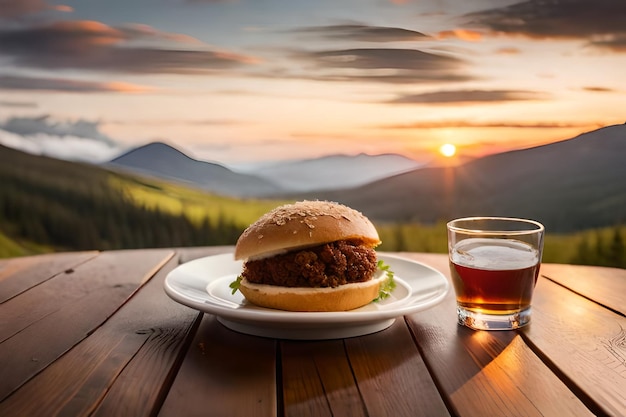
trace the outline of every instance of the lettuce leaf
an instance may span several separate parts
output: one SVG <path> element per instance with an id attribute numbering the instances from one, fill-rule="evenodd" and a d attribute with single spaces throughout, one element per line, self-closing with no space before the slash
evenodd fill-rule
<path id="1" fill-rule="evenodd" d="M 394 279 L 394 272 L 391 270 L 389 265 L 385 264 L 383 260 L 378 260 L 377 265 L 378 269 L 384 271 L 387 275 L 387 279 L 380 285 L 379 294 L 377 298 L 372 301 L 377 302 L 387 298 L 391 295 L 391 292 L 395 289 L 397 284 Z"/>
<path id="2" fill-rule="evenodd" d="M 234 295 L 239 289 L 241 280 L 242 280 L 242 276 L 240 275 L 238 276 L 237 276 L 236 280 L 230 283 L 228 287 L 232 289 L 232 292 L 230 292 Z"/>

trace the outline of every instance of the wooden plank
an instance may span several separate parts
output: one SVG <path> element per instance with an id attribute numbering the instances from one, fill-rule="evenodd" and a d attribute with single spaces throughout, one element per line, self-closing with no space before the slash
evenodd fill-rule
<path id="1" fill-rule="evenodd" d="M 593 415 L 568 387 L 560 381 L 523 342 L 515 332 L 479 332 L 457 326 L 455 333 L 449 329 L 443 330 L 431 320 L 425 320 L 424 313 L 420 319 L 411 318 L 411 325 L 429 366 L 447 396 L 451 406 L 459 416 L 505 415 L 510 416 L 542 416 L 549 415 L 588 416 Z"/>
<path id="2" fill-rule="evenodd" d="M 622 314 L 626 316 L 626 269 L 610 268 L 605 267 L 544 264 L 541 268 L 541 274 L 545 277 L 589 298 L 598 303 Z"/>
<path id="3" fill-rule="evenodd" d="M 276 416 L 278 412 L 277 399 L 276 351 L 277 347 L 275 340 L 235 333 L 219 324 L 214 316 L 205 315 L 158 416 L 230 416 L 263 417 Z"/>
<path id="4" fill-rule="evenodd" d="M 175 258 L 128 303 L 106 324 L 104 329 L 111 329 L 110 334 L 104 334 L 102 338 L 108 341 L 116 339 L 123 340 L 136 334 L 145 336 L 145 341 L 127 357 L 128 361 L 112 386 L 107 389 L 106 395 L 91 416 L 107 416 L 124 415 L 138 417 L 155 415 L 164 399 L 202 317 L 201 313 L 171 300 L 164 292 L 163 285 L 166 276 L 179 262 Z"/>
<path id="5" fill-rule="evenodd" d="M 598 415 L 626 416 L 626 318 L 548 280 L 542 278 L 538 283 L 533 300 L 533 320 L 530 326 L 522 331 L 524 337 L 543 358 L 572 388 L 587 404 Z M 586 278 L 593 281 L 593 275 Z M 557 269 L 556 274 L 561 275 Z"/>
<path id="6" fill-rule="evenodd" d="M 420 355 L 404 320 L 399 319 L 390 328 L 374 334 L 345 340 L 346 347 L 357 383 L 367 409 L 367 415 L 372 417 L 393 415 L 398 417 L 445 416 L 450 415 Z"/>
<path id="7" fill-rule="evenodd" d="M 315 342 L 285 341 L 281 342 L 281 346 L 284 416 L 310 416 L 367 416 L 366 410 L 351 369 L 343 341 L 339 340 Z"/>
<path id="8" fill-rule="evenodd" d="M 456 304 L 454 294 L 452 290 L 442 302 L 432 308 L 415 314 L 407 318 L 425 361 L 447 399 L 450 408 L 459 416 L 505 415 L 510 416 L 544 416 L 548 415 L 589 416 L 593 414 L 577 397 L 523 341 L 518 332 L 496 332 L 474 331 L 456 324 Z M 429 257 L 428 263 L 449 277 L 447 257 Z M 540 320 L 533 316 L 533 321 Z"/>
<path id="9" fill-rule="evenodd" d="M 27 415 L 31 416 L 66 415 L 76 416 L 87 415 L 130 415 L 135 416 L 154 415 L 171 380 L 190 337 L 190 331 L 201 314 L 174 302 L 167 297 L 162 288 L 164 276 L 178 264 L 177 259 L 173 259 L 111 318 L 93 333 L 0 404 L 0 415 Z"/>
<path id="10" fill-rule="evenodd" d="M 0 334 L 8 335 L 0 344 L 0 358 L 11 358 L 11 366 L 0 366 L 0 399 L 3 399 L 86 337 L 105 321 L 148 279 L 174 254 L 169 250 L 105 252 L 88 262 L 77 267 L 73 272 L 59 275 L 12 299 L 0 306 L 0 316 L 7 319 L 2 322 Z"/>
<path id="11" fill-rule="evenodd" d="M 53 277 L 38 285 L 31 290 L 21 294 L 0 305 L 0 314 L 8 319 L 0 322 L 0 342 L 4 341 L 14 335 L 46 317 L 65 308 L 78 300 L 88 297 L 98 297 L 98 292 L 103 290 L 118 292 L 127 296 L 131 294 L 153 270 L 157 264 L 164 262 L 164 257 L 173 255 L 171 251 L 147 251 L 145 255 L 150 257 L 146 260 L 147 266 L 136 261 L 143 256 L 138 252 L 127 251 L 115 252 L 104 252 L 88 262 L 72 268 L 68 267 L 66 262 L 50 262 L 48 257 L 33 257 L 42 262 L 44 274 L 40 274 L 35 266 L 31 267 L 34 275 L 45 276 L 60 266 L 59 272 L 53 272 Z M 65 254 L 60 254 L 62 260 L 66 258 Z M 110 278 L 106 273 L 114 273 Z M 100 295 L 104 298 L 105 292 Z"/>
<path id="12" fill-rule="evenodd" d="M 97 256 L 98 252 L 93 251 L 91 252 L 75 252 L 51 254 L 14 258 L 5 261 L 0 267 L 0 303 L 3 303 L 21 293 L 61 273 L 70 273 L 72 269 L 92 258 Z"/>

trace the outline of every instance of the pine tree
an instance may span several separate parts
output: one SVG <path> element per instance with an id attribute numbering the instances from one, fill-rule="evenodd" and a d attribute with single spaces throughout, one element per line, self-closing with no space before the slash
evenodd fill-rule
<path id="1" fill-rule="evenodd" d="M 593 260 L 594 254 L 592 254 L 592 251 L 588 236 L 584 235 L 578 245 L 577 250 L 575 255 L 571 261 L 574 264 L 589 265 L 593 264 Z"/>
<path id="2" fill-rule="evenodd" d="M 607 248 L 606 257 L 606 266 L 618 267 L 622 268 L 626 268 L 626 247 L 625 247 L 620 228 L 621 227 L 617 226 L 613 230 L 613 234 L 610 242 Z"/>

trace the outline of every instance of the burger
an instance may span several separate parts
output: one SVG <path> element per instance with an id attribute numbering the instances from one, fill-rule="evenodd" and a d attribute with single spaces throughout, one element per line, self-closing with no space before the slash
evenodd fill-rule
<path id="1" fill-rule="evenodd" d="M 234 258 L 243 261 L 243 271 L 231 285 L 234 294 L 238 289 L 250 303 L 268 308 L 292 311 L 341 311 L 352 310 L 389 295 L 395 285 L 391 271 L 378 259 L 374 248 L 381 243 L 376 229 L 367 217 L 355 210 L 337 203 L 325 201 L 303 201 L 280 206 L 265 214 L 243 232 L 236 243 Z"/>

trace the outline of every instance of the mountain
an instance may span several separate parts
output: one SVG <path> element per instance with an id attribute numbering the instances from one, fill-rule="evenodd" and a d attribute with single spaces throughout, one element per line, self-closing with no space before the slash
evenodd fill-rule
<path id="1" fill-rule="evenodd" d="M 117 157 L 105 165 L 110 168 L 126 170 L 137 173 L 176 181 L 224 195 L 242 197 L 255 197 L 276 194 L 284 191 L 277 185 L 265 179 L 252 175 L 235 172 L 221 165 L 194 159 L 171 146 L 161 142 L 154 142 L 131 150 L 124 154 Z"/>
<path id="2" fill-rule="evenodd" d="M 360 154 L 355 156 L 343 155 L 333 155 L 314 159 L 291 161 L 255 167 L 244 170 L 232 170 L 219 164 L 196 160 L 171 146 L 160 142 L 155 142 L 134 149 L 112 160 L 106 166 L 165 179 L 174 180 L 222 194 L 241 197 L 266 197 L 317 190 L 330 190 L 351 188 L 414 169 L 420 166 L 418 162 L 400 155 L 389 154 L 379 155 Z"/>
<path id="3" fill-rule="evenodd" d="M 415 160 L 396 154 L 368 155 L 363 153 L 356 155 L 331 155 L 318 158 L 284 162 L 251 169 L 246 172 L 268 180 L 287 190 L 296 191 L 329 190 L 351 188 L 366 184 L 387 177 L 419 168 L 420 164 Z"/>
<path id="4" fill-rule="evenodd" d="M 360 210 L 373 219 L 382 222 L 396 222 L 409 221 L 432 222 L 468 215 L 496 215 L 526 217 L 542 221 L 551 232 L 565 232 L 626 222 L 626 125 L 615 125 L 589 132 L 568 140 L 537 147 L 487 156 L 456 167 L 422 168 L 377 181 L 367 185 L 348 190 L 301 194 L 298 198 L 314 198 L 338 201 Z"/>

